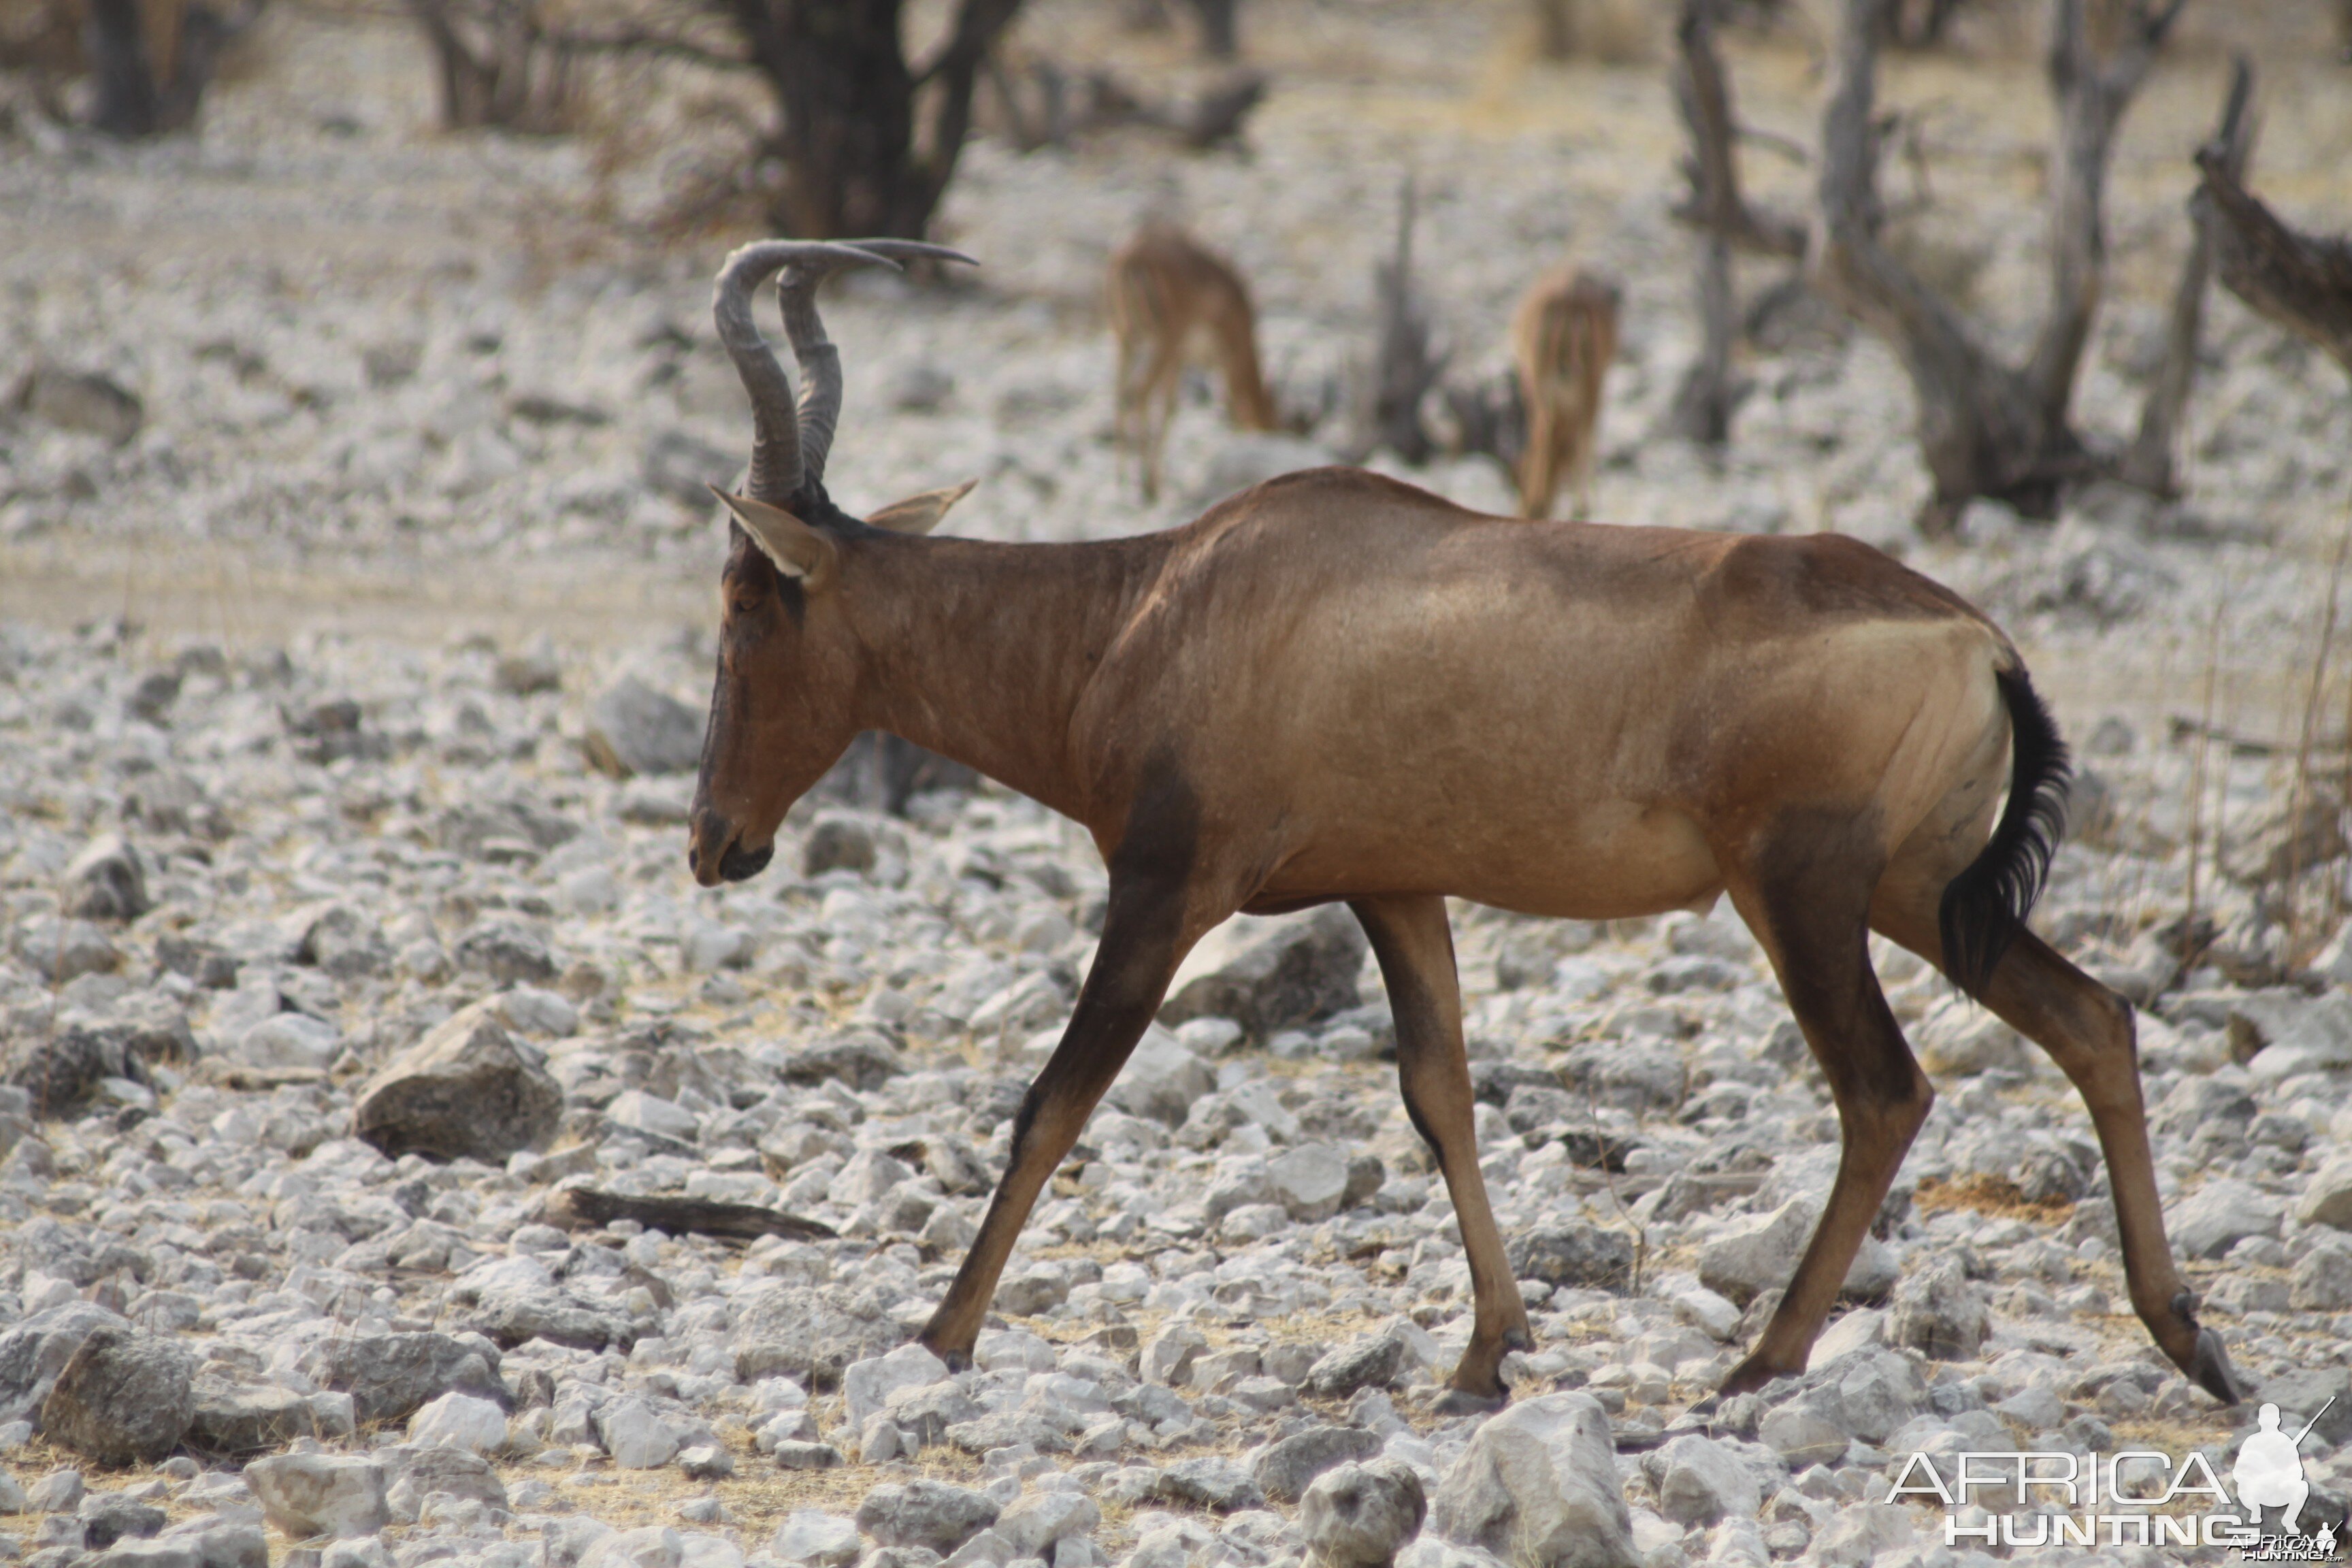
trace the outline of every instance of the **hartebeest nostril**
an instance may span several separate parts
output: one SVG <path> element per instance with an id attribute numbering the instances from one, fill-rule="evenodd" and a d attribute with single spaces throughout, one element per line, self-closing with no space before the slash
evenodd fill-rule
<path id="1" fill-rule="evenodd" d="M 700 886 L 714 887 L 724 878 L 729 857 L 734 853 L 739 831 L 733 823 L 706 809 L 696 812 L 690 826 L 687 857 L 690 872 Z"/>
<path id="2" fill-rule="evenodd" d="M 768 866 L 773 856 L 773 843 L 755 849 L 747 849 L 739 842 L 730 842 L 719 861 L 719 877 L 726 881 L 741 881 L 755 876 Z"/>

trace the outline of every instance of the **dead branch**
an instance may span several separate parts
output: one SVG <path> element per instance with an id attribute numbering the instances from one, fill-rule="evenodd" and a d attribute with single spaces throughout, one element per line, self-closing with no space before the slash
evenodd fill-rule
<path id="1" fill-rule="evenodd" d="M 1446 448 L 1456 456 L 1479 455 L 1489 458 L 1501 468 L 1507 483 L 1516 486 L 1526 449 L 1528 419 L 1517 374 L 1507 371 L 1475 384 L 1445 385 L 1442 395 L 1452 428 Z"/>
<path id="2" fill-rule="evenodd" d="M 1759 214 L 1743 198 L 1734 142 L 1738 133 L 1731 109 L 1728 85 L 1714 46 L 1715 0 L 1685 0 L 1676 30 L 1680 58 L 1673 79 L 1678 107 L 1692 139 L 1693 151 L 1683 165 L 1691 191 L 1672 216 L 1722 237 L 1741 249 L 1795 259 L 1805 253 L 1804 226 L 1780 214 Z"/>
<path id="3" fill-rule="evenodd" d="M 562 43 L 574 53 L 641 55 L 677 59 L 714 70 L 733 71 L 756 68 L 756 62 L 741 55 L 715 48 L 685 37 L 656 28 L 632 26 L 607 32 L 566 32 L 560 35 Z"/>
<path id="4" fill-rule="evenodd" d="M 1708 235 L 1702 244 L 1699 296 L 1704 334 L 1702 353 L 1683 377 L 1668 414 L 1665 426 L 1672 435 L 1706 446 L 1719 447 L 1727 442 L 1732 416 L 1753 387 L 1752 380 L 1732 374 L 1730 362 L 1736 330 L 1729 243 L 1720 233 Z"/>
<path id="5" fill-rule="evenodd" d="M 440 79 L 441 121 L 446 130 L 496 126 L 518 131 L 550 132 L 560 128 L 569 105 L 572 51 L 569 40 L 547 27 L 537 0 L 408 0 L 409 8 L 433 49 Z"/>
<path id="6" fill-rule="evenodd" d="M 2189 201 L 2192 237 L 2168 318 L 2164 357 L 2144 404 L 2137 437 L 2120 460 L 2116 476 L 2127 484 L 2168 499 L 2178 493 L 2173 458 L 2177 435 L 2193 380 L 2200 344 L 2208 279 L 2212 266 L 2215 220 L 2210 201 L 2200 189 Z M 2231 181 L 2242 176 L 2252 136 L 2249 107 L 2252 80 L 2250 62 L 2242 55 L 2236 58 L 2221 119 L 2209 147 L 2217 150 Z"/>
<path id="7" fill-rule="evenodd" d="M 1192 0 L 1201 26 L 1200 48 L 1205 58 L 1220 60 L 1233 60 L 1239 53 L 1238 23 L 1239 0 Z"/>
<path id="8" fill-rule="evenodd" d="M 2103 60 L 2095 52 L 2084 17 L 2084 0 L 2058 0 L 2047 68 L 2060 111 L 2058 145 L 2051 176 L 2052 290 L 2048 311 L 2026 371 L 2045 423 L 2064 424 L 2077 372 L 2099 302 L 2105 272 L 2104 187 L 2113 134 L 2187 0 L 2168 0 L 2160 5 L 2133 0 L 2118 21 L 2116 44 Z"/>
<path id="9" fill-rule="evenodd" d="M 1575 50 L 1576 30 L 1570 0 L 1532 0 L 1538 53 L 1543 59 L 1559 61 L 1570 58 Z"/>
<path id="10" fill-rule="evenodd" d="M 1918 521 L 1923 533 L 1947 532 L 1972 496 L 1998 497 L 2035 519 L 2054 516 L 2061 489 L 2101 468 L 2072 427 L 2068 413 L 2075 374 L 2099 299 L 2105 259 L 2101 209 L 2105 167 L 2115 129 L 2185 0 L 2128 5 L 2116 47 L 2101 59 L 2087 40 L 2081 0 L 2057 0 L 2049 75 L 2060 106 L 2059 145 L 2052 174 L 2052 288 L 2049 310 L 2027 365 L 2014 368 L 1994 359 L 1970 322 L 1892 255 L 1878 238 L 1874 117 L 1875 57 L 1886 0 L 1846 0 L 1833 51 L 1834 85 L 1825 116 L 1818 213 L 1809 268 L 1818 286 L 1895 348 L 1916 397 L 1916 433 L 1935 489 Z"/>
<path id="11" fill-rule="evenodd" d="M 1415 184 L 1409 174 L 1401 188 L 1395 246 L 1391 259 L 1374 264 L 1374 290 L 1381 332 L 1373 364 L 1362 443 L 1366 450 L 1383 444 L 1411 465 L 1424 463 L 1437 449 L 1421 417 L 1422 400 L 1442 374 L 1446 356 L 1433 348 L 1433 323 L 1428 302 L 1412 285 L 1412 242 L 1416 216 Z"/>
<path id="12" fill-rule="evenodd" d="M 1969 0 L 1895 0 L 1887 11 L 1885 22 L 1885 41 L 1896 47 L 1914 50 L 1930 49 L 1939 45 L 1951 20 Z"/>
<path id="13" fill-rule="evenodd" d="M 2352 242 L 2343 237 L 2310 237 L 2292 230 L 2242 184 L 2240 172 L 2230 167 L 2224 150 L 2208 144 L 2196 157 L 2203 177 L 2200 198 L 2209 204 L 2214 222 L 2215 260 L 2221 284 L 2259 314 L 2322 348 L 2352 373 Z"/>
<path id="14" fill-rule="evenodd" d="M 78 63 L 89 70 L 95 89 L 89 123 L 100 132 L 126 139 L 144 138 L 185 129 L 194 121 L 203 95 L 228 51 L 251 29 L 262 12 L 261 0 L 247 0 L 233 7 L 190 0 L 142 5 L 135 0 L 89 0 L 81 8 Z M 70 7 L 49 15 L 69 17 Z M 47 64 L 37 51 L 35 64 Z"/>
<path id="15" fill-rule="evenodd" d="M 1733 413 L 1750 388 L 1734 378 L 1729 368 L 1736 328 L 1730 253 L 1734 246 L 1791 258 L 1802 256 L 1805 237 L 1801 226 L 1776 215 L 1761 217 L 1746 203 L 1739 187 L 1728 87 L 1714 46 L 1715 0 L 1685 0 L 1676 29 L 1680 62 L 1673 78 L 1677 103 L 1692 141 L 1693 153 L 1684 165 L 1692 192 L 1675 216 L 1705 230 L 1700 254 L 1699 299 L 1704 335 L 1702 353 L 1685 374 L 1668 413 L 1665 428 L 1675 435 L 1710 447 L 1727 442 Z"/>
<path id="16" fill-rule="evenodd" d="M 1152 101 L 1099 67 L 1073 74 L 1047 58 L 1036 57 L 1017 63 L 992 57 L 985 69 L 995 128 L 1024 153 L 1066 144 L 1090 134 L 1130 126 L 1167 132 L 1190 150 L 1203 151 L 1240 137 L 1253 110 L 1263 101 L 1268 85 L 1263 74 L 1249 69 L 1233 72 L 1192 100 Z"/>
<path id="17" fill-rule="evenodd" d="M 541 1205 L 542 1222 L 565 1229 L 590 1228 L 623 1219 L 674 1235 L 691 1234 L 749 1241 L 770 1236 L 809 1241 L 833 1239 L 837 1233 L 824 1224 L 757 1205 L 688 1197 L 635 1196 L 582 1186 L 566 1186 L 551 1191 Z"/>

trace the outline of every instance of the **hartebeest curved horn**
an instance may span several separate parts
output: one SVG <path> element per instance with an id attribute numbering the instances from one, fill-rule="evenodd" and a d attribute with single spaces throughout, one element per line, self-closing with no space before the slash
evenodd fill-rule
<path id="1" fill-rule="evenodd" d="M 814 303 L 815 289 L 824 278 L 844 267 L 876 262 L 897 268 L 900 261 L 927 258 L 978 264 L 974 258 L 949 247 L 920 242 L 893 239 L 863 239 L 824 246 L 803 246 L 789 259 L 779 283 L 779 300 L 784 328 L 803 377 L 798 409 L 801 453 L 806 479 L 821 482 L 836 426 L 844 389 L 838 353 L 825 334 Z"/>
<path id="2" fill-rule="evenodd" d="M 814 289 L 826 277 L 844 267 L 873 264 L 897 268 L 901 258 L 932 258 L 977 264 L 975 259 L 947 247 L 892 238 L 848 242 L 764 241 L 742 246 L 730 256 L 714 281 L 713 311 L 719 333 L 754 407 L 755 446 L 746 493 L 772 505 L 791 502 L 805 482 L 821 479 L 838 416 L 843 388 L 837 352 L 826 338 L 814 305 Z M 796 408 L 784 371 L 753 320 L 751 297 L 758 284 L 778 272 L 780 303 L 785 330 L 805 382 Z"/>
<path id="3" fill-rule="evenodd" d="M 822 243 L 770 241 L 743 246 L 729 256 L 714 281 L 712 308 L 716 328 L 751 402 L 756 436 L 746 491 L 753 498 L 776 506 L 792 502 L 801 489 L 806 473 L 801 432 L 789 382 L 778 360 L 752 318 L 751 293 L 758 284 L 777 271 L 827 257 L 834 266 L 891 261 L 845 247 Z"/>

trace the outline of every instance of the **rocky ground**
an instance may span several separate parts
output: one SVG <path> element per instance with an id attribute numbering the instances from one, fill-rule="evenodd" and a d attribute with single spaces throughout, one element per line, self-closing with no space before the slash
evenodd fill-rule
<path id="1" fill-rule="evenodd" d="M 218 92 L 201 137 L 131 153 L 84 144 L 20 112 L 0 163 L 0 343 L 33 377 L 0 438 L 0 1552 L 53 1567 L 361 1565 L 1255 1568 L 1314 1553 L 1335 1568 L 1534 1563 L 1954 1563 L 1939 1510 L 1885 1500 L 1909 1452 L 2204 1450 L 2222 1475 L 2252 1416 L 2218 1410 L 2156 1356 L 2125 1303 L 2105 1176 L 2078 1100 L 2035 1051 L 1892 951 L 1880 973 L 1941 1094 L 1809 1373 L 1690 1421 L 1786 1280 L 1835 1164 L 1835 1119 L 1753 942 L 1726 910 L 1597 927 L 1458 910 L 1484 1165 L 1538 1333 L 1502 1417 L 1442 1417 L 1429 1405 L 1467 1331 L 1467 1287 L 1453 1213 L 1395 1100 L 1381 983 L 1344 915 L 1234 924 L 1207 943 L 1026 1231 L 970 1373 L 907 1347 L 970 1239 L 1026 1080 L 1058 1033 L 1099 925 L 1104 873 L 1081 834 L 1003 791 L 924 794 L 893 817 L 847 784 L 798 808 L 761 879 L 704 893 L 682 867 L 716 547 L 694 486 L 739 462 L 744 430 L 701 312 L 715 242 L 665 252 L 629 237 L 663 168 L 593 159 L 591 144 L 431 137 L 423 63 L 390 24 L 291 14 L 270 68 Z M 1276 378 L 1307 401 L 1368 342 L 1366 274 L 1400 167 L 1425 172 L 1428 282 L 1465 368 L 1485 366 L 1517 283 L 1571 240 L 1628 279 L 1629 315 L 1596 498 L 1606 518 L 1865 533 L 1994 608 L 2056 696 L 2085 773 L 2040 928 L 2135 999 L 2168 1214 L 2188 1271 L 2245 1374 L 2302 1425 L 2313 1523 L 2352 1500 L 2352 949 L 2343 933 L 2339 664 L 2322 658 L 2352 423 L 2336 372 L 2220 301 L 2179 507 L 2093 495 L 2052 530 L 1980 507 L 1953 546 L 1906 537 L 1921 483 L 1893 360 L 1822 322 L 1748 360 L 1759 385 L 1721 463 L 1648 436 L 1689 348 L 1686 243 L 1664 217 L 1672 131 L 1654 67 L 1519 66 L 1498 10 L 1281 11 L 1255 42 L 1278 78 L 1247 156 L 1180 162 L 1143 136 L 1026 157 L 977 142 L 945 226 L 991 268 L 956 293 L 864 282 L 830 310 L 852 389 L 835 473 L 859 501 L 984 475 L 954 526 L 1002 538 L 1086 537 L 1176 521 L 1224 487 L 1346 443 L 1344 411 L 1299 446 L 1234 441 L 1191 406 L 1170 449 L 1179 500 L 1137 506 L 1104 444 L 1108 352 L 1085 301 L 1107 248 L 1144 205 L 1177 200 L 1257 278 Z M 2034 221 L 2016 181 L 2047 135 L 2027 59 L 1895 64 L 1896 95 L 1930 105 L 1938 227 L 1990 310 L 2032 290 Z M 2150 85 L 2116 165 L 2117 287 L 2084 391 L 2088 423 L 2126 428 L 2179 244 L 2184 161 L 2219 92 L 2213 29 Z M 2346 94 L 2284 50 L 2259 171 L 2297 215 L 2340 228 Z M 1806 131 L 1803 49 L 1743 45 L 1743 91 L 1760 123 Z M 2221 1561 L 2223 1547 L 2018 1550 L 2046 1563 Z M 1475 505 L 1504 504 L 1498 477 L 1471 458 L 1413 476 Z M 1090 11 L 1030 31 L 1089 47 Z"/>

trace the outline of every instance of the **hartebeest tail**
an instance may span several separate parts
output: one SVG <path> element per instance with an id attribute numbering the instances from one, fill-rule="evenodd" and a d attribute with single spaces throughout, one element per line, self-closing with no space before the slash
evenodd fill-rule
<path id="1" fill-rule="evenodd" d="M 2042 888 L 2054 851 L 2064 829 L 2072 766 L 2053 720 L 2021 665 L 1996 671 L 1994 678 L 2011 721 L 2011 777 L 2004 812 L 1981 854 L 1948 883 L 1938 903 L 1937 922 L 1947 973 L 1969 995 L 1981 1000 L 2000 962 L 2020 932 Z"/>
<path id="2" fill-rule="evenodd" d="M 2166 1356 L 2220 1399 L 2237 1397 L 2221 1339 L 2198 1321 L 2164 1232 L 2128 1005 L 2023 926 L 2059 829 L 2065 753 L 2010 640 L 1961 598 L 1860 542 L 1831 534 L 1759 537 L 1496 519 L 1361 469 L 1321 468 L 1268 480 L 1170 531 L 1057 546 L 920 538 L 952 492 L 853 518 L 820 483 L 841 384 L 812 300 L 827 268 L 883 260 L 876 247 L 770 245 L 740 250 L 719 276 L 716 312 L 756 409 L 752 494 L 725 498 L 739 524 L 723 574 L 717 678 L 690 829 L 689 865 L 706 886 L 757 873 L 786 812 L 864 730 L 886 731 L 971 766 L 1084 825 L 1109 870 L 1101 938 L 1063 1037 L 1022 1103 L 997 1194 L 921 1342 L 952 1364 L 966 1363 L 1028 1213 L 1156 1014 L 1186 952 L 1225 918 L 1345 901 L 1370 939 L 1395 1018 L 1400 1090 L 1453 1198 L 1472 1283 L 1475 1320 L 1447 1397 L 1464 1406 L 1499 1401 L 1505 1354 L 1532 1340 L 1481 1173 L 1447 897 L 1539 915 L 1613 920 L 1730 900 L 1767 956 L 1840 1112 L 1841 1160 L 1817 1228 L 1765 1330 L 1723 1386 L 1739 1393 L 1801 1371 L 1934 1097 L 1871 966 L 1874 931 L 1937 964 L 2053 1058 L 2083 1095 L 2105 1152 L 2131 1304 Z M 751 287 L 781 269 L 785 323 L 808 384 L 800 407 L 749 312 Z"/>

